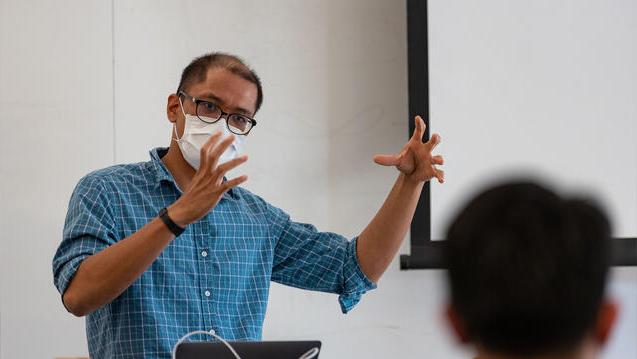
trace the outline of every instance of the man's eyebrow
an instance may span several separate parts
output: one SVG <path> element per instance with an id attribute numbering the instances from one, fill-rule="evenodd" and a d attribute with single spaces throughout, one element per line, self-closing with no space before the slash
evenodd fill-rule
<path id="1" fill-rule="evenodd" d="M 248 117 L 250 117 L 252 116 L 250 112 L 250 111 L 247 110 L 239 107 L 240 108 L 236 108 L 235 111 L 236 113 L 244 115 Z"/>
<path id="2" fill-rule="evenodd" d="M 222 105 L 225 106 L 225 102 L 211 92 L 201 94 L 200 98 L 203 100 L 208 100 L 213 102 L 218 105 Z M 251 112 L 243 108 L 239 107 L 232 109 L 232 113 L 236 113 L 251 117 Z"/>
<path id="3" fill-rule="evenodd" d="M 202 96 L 198 97 L 203 100 L 215 102 L 217 104 L 224 104 L 224 102 L 218 97 L 212 93 L 210 92 L 200 95 Z"/>

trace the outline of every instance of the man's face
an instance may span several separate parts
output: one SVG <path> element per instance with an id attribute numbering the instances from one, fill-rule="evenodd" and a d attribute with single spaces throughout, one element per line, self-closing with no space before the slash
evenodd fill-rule
<path id="1" fill-rule="evenodd" d="M 187 94 L 195 98 L 212 102 L 219 106 L 225 113 L 235 113 L 247 116 L 253 118 L 256 111 L 257 89 L 256 85 L 225 69 L 221 68 L 213 68 L 208 70 L 206 78 L 204 81 L 191 85 L 184 89 Z M 168 98 L 168 116 L 170 121 L 176 124 L 177 130 L 179 137 L 183 136 L 184 126 L 184 117 L 182 113 L 178 96 L 173 94 Z M 186 99 L 182 99 L 184 113 L 194 115 L 196 111 L 196 105 L 191 101 Z"/>

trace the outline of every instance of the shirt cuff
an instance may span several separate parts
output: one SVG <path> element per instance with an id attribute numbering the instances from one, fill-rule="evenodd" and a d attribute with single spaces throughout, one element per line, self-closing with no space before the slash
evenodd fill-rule
<path id="1" fill-rule="evenodd" d="M 360 300 L 363 294 L 370 290 L 376 289 L 377 285 L 370 280 L 363 272 L 361 269 L 356 250 L 358 237 L 357 237 L 348 243 L 348 260 L 344 268 L 344 276 L 345 280 L 344 291 L 339 297 L 339 302 L 343 313 L 349 312 Z"/>
<path id="2" fill-rule="evenodd" d="M 55 278 L 55 285 L 59 292 L 61 297 L 62 302 L 65 308 L 68 312 L 68 309 L 64 303 L 63 298 L 64 294 L 68 288 L 70 283 L 74 277 L 78 269 L 81 264 L 89 255 L 82 255 L 74 258 L 64 264 L 62 268 Z"/>

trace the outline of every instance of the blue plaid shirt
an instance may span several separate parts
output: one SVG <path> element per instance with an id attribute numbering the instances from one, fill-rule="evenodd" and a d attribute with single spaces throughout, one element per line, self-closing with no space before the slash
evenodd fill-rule
<path id="1" fill-rule="evenodd" d="M 339 294 L 339 301 L 344 314 L 357 304 L 363 293 L 376 287 L 361 271 L 356 254 L 356 239 L 350 241 L 337 234 L 317 231 L 314 226 L 291 221 L 289 215 L 246 190 L 238 187 L 227 192 L 210 213 L 199 221 L 188 226 L 184 233 L 170 243 L 148 269 L 120 296 L 87 316 L 86 327 L 90 355 L 93 359 L 108 358 L 169 358 L 172 347 L 180 337 L 191 331 L 213 329 L 223 338 L 233 340 L 260 340 L 271 280 L 290 286 Z M 168 206 L 178 199 L 181 192 L 160 159 L 167 149 L 153 149 L 150 162 L 114 166 L 91 173 L 80 180 L 71 197 L 64 228 L 62 241 L 53 259 L 54 283 L 60 293 L 64 293 L 82 261 L 88 257 L 133 234 L 155 217 L 161 208 Z"/>

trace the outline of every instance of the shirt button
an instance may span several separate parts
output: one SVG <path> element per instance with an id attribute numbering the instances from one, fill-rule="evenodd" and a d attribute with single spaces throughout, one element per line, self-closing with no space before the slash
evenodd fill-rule
<path id="1" fill-rule="evenodd" d="M 204 251 L 201 252 L 201 256 L 203 257 L 207 257 L 208 253 L 208 252 L 204 250 Z"/>
<path id="2" fill-rule="evenodd" d="M 206 290 L 204 293 L 205 296 L 208 297 L 211 295 L 210 291 Z"/>

